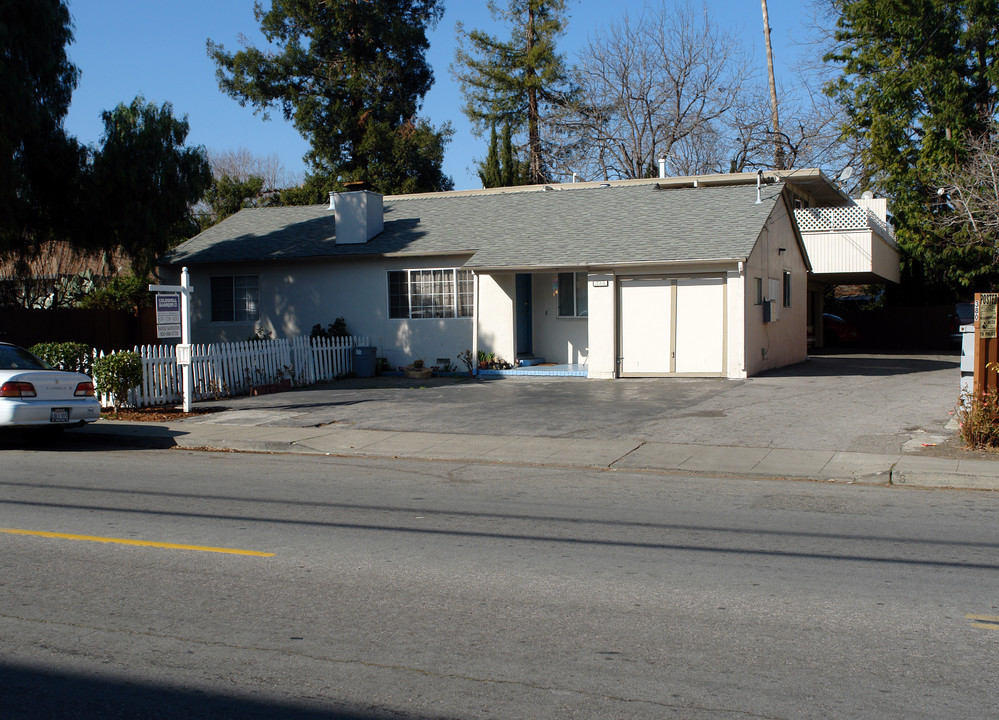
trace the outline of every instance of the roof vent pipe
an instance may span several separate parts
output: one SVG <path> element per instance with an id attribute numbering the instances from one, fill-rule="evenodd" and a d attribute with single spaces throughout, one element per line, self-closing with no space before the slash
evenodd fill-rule
<path id="1" fill-rule="evenodd" d="M 667 177 L 666 172 L 666 164 L 667 160 L 665 156 L 661 156 L 658 161 L 659 167 L 659 178 L 663 179 Z"/>
<path id="2" fill-rule="evenodd" d="M 758 169 L 757 176 L 757 198 L 755 204 L 762 204 L 761 190 L 763 178 L 763 171 Z"/>
<path id="3" fill-rule="evenodd" d="M 335 192 L 330 190 L 329 195 L 329 205 L 328 210 L 335 210 L 335 199 L 334 201 Z"/>

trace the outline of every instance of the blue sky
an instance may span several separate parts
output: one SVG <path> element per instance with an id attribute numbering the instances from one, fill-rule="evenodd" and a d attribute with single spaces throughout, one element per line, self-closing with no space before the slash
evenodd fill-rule
<path id="1" fill-rule="evenodd" d="M 253 44 L 263 43 L 252 13 L 253 0 L 172 0 L 166 3 L 129 0 L 68 0 L 75 27 L 75 41 L 69 48 L 69 56 L 82 72 L 66 122 L 68 132 L 87 144 L 98 144 L 102 130 L 101 112 L 142 94 L 148 101 L 172 103 L 176 116 L 187 115 L 190 125 L 189 143 L 217 151 L 246 148 L 258 156 L 278 155 L 287 171 L 303 174 L 307 142 L 276 112 L 268 122 L 222 93 L 217 86 L 214 64 L 206 57 L 205 42 L 209 38 L 231 50 L 238 49 L 241 34 Z M 485 0 L 446 1 L 446 14 L 431 36 L 428 57 L 437 81 L 425 100 L 421 114 L 436 125 L 450 120 L 457 132 L 445 155 L 444 171 L 454 179 L 456 189 L 480 188 L 473 162 L 485 155 L 486 139 L 475 137 L 460 109 L 464 101 L 449 72 L 456 42 L 455 23 L 461 20 L 467 28 L 492 28 Z M 569 0 L 570 21 L 560 46 L 570 62 L 598 29 L 619 20 L 625 12 L 637 17 L 649 0 Z M 778 80 L 793 81 L 787 69 L 800 49 L 798 41 L 808 33 L 808 0 L 768 0 Z M 704 4 L 719 27 L 735 33 L 751 53 L 751 66 L 761 70 L 765 66 L 761 6 L 759 0 L 706 0 Z"/>

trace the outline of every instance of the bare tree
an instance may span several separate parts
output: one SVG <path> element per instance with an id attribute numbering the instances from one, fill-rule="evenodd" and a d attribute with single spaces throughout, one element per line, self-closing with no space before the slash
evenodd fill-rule
<path id="1" fill-rule="evenodd" d="M 842 125 L 845 120 L 841 107 L 836 101 L 822 93 L 820 83 L 810 82 L 806 76 L 799 76 L 793 96 L 782 88 L 777 89 L 777 100 L 782 110 L 783 120 L 779 129 L 773 127 L 773 104 L 763 87 L 748 88 L 724 118 L 725 137 L 722 141 L 726 146 L 731 168 L 737 171 L 773 168 L 775 144 L 781 144 L 784 169 L 804 167 L 825 167 L 837 177 L 842 169 L 857 162 L 860 152 L 860 147 L 842 140 Z"/>
<path id="2" fill-rule="evenodd" d="M 990 253 L 994 263 L 999 263 L 999 123 L 993 122 L 987 135 L 979 136 L 966 133 L 967 154 L 964 161 L 958 166 L 944 169 L 941 173 L 940 206 L 934 217 L 937 225 L 953 245 L 982 248 Z"/>
<path id="3" fill-rule="evenodd" d="M 553 171 L 564 177 L 576 172 L 588 179 L 639 178 L 655 173 L 659 156 L 665 157 L 671 170 L 701 171 L 716 163 L 716 159 L 700 157 L 704 139 L 714 133 L 714 124 L 728 112 L 739 97 L 746 74 L 740 46 L 732 35 L 715 30 L 706 12 L 696 11 L 689 0 L 645 10 L 635 21 L 626 16 L 620 23 L 609 27 L 588 44 L 576 68 L 575 81 L 581 90 L 578 99 L 562 107 L 549 129 L 548 142 Z"/>
<path id="4" fill-rule="evenodd" d="M 269 191 L 292 186 L 298 184 L 302 180 L 285 169 L 276 153 L 266 156 L 255 155 L 245 147 L 234 150 L 218 151 L 210 151 L 208 155 L 213 177 L 217 180 L 223 176 L 227 176 L 239 182 L 245 182 L 252 177 L 262 178 L 264 191 Z"/>

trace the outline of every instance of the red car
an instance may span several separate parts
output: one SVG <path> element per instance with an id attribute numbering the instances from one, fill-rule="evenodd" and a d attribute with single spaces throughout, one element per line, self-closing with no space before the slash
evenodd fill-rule
<path id="1" fill-rule="evenodd" d="M 854 327 L 837 315 L 829 314 L 823 314 L 823 326 L 824 330 L 823 334 L 825 345 L 853 345 L 858 343 L 860 339 L 860 335 Z"/>

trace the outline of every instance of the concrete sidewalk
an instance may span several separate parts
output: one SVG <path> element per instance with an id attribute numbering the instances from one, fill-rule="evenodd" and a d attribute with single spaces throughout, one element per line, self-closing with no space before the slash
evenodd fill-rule
<path id="1" fill-rule="evenodd" d="M 789 478 L 874 484 L 903 484 L 909 486 L 999 490 L 999 460 L 950 459 L 901 454 L 884 454 L 838 451 L 681 444 L 620 439 L 606 440 L 508 435 L 423 432 L 365 429 L 336 424 L 319 427 L 283 427 L 274 425 L 266 410 L 243 410 L 238 418 L 229 414 L 230 423 L 200 418 L 165 424 L 105 421 L 68 432 L 77 437 L 153 447 L 207 448 L 257 452 L 297 453 L 334 456 L 479 462 L 686 473 L 767 478 Z"/>

